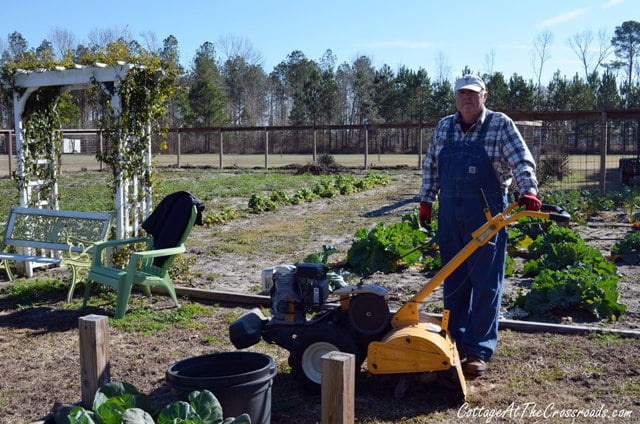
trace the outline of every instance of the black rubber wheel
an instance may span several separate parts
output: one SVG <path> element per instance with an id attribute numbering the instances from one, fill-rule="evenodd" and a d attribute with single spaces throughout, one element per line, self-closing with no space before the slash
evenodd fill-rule
<path id="1" fill-rule="evenodd" d="M 323 325 L 318 328 L 311 328 L 306 331 L 290 352 L 288 362 L 292 370 L 292 374 L 302 387 L 313 392 L 319 392 L 321 387 L 321 357 L 330 352 L 335 351 L 350 353 L 354 354 L 356 358 L 355 368 L 357 373 L 364 360 L 364 356 L 359 350 L 356 344 L 348 333 L 338 328 L 328 328 Z"/>

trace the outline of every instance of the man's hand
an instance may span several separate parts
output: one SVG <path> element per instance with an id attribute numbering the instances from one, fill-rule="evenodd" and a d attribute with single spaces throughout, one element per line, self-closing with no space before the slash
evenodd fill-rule
<path id="1" fill-rule="evenodd" d="M 429 228 L 430 226 L 431 219 L 432 215 L 432 206 L 424 202 L 420 202 L 419 216 L 419 221 L 420 225 L 424 228 Z"/>
<path id="2" fill-rule="evenodd" d="M 519 200 L 519 206 L 525 206 L 526 210 L 533 211 L 539 211 L 541 207 L 541 202 L 538 197 L 532 194 L 523 194 Z"/>

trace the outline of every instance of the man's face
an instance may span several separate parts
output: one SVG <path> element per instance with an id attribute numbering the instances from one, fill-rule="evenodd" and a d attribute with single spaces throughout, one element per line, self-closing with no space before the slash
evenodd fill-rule
<path id="1" fill-rule="evenodd" d="M 478 92 L 466 89 L 460 89 L 455 94 L 456 107 L 464 119 L 474 121 L 479 116 L 483 109 L 487 96 L 487 92 L 485 91 Z"/>

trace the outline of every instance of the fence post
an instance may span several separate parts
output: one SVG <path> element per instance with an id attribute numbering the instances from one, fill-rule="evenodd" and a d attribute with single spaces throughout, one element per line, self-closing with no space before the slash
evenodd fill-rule
<path id="1" fill-rule="evenodd" d="M 355 355 L 348 353 L 333 351 L 321 356 L 321 424 L 345 424 L 354 422 L 355 362 Z"/>
<path id="2" fill-rule="evenodd" d="M 265 155 L 264 169 L 269 169 L 268 153 L 269 145 L 269 136 L 268 129 L 266 126 L 264 129 L 265 137 L 264 141 Z"/>
<path id="3" fill-rule="evenodd" d="M 418 169 L 421 171 L 423 159 L 422 161 L 423 152 L 423 148 L 424 134 L 423 130 L 422 125 L 420 125 L 419 130 L 419 138 L 418 159 Z"/>
<path id="4" fill-rule="evenodd" d="M 102 130 L 99 130 L 98 134 L 99 136 L 99 150 L 100 156 L 102 159 L 103 155 L 103 134 Z M 99 161 L 99 170 L 102 171 L 103 171 L 103 162 L 101 158 Z"/>
<path id="5" fill-rule="evenodd" d="M 180 168 L 181 166 L 181 137 L 180 130 L 179 126 L 176 130 L 177 134 L 177 165 L 176 163 L 177 168 Z"/>
<path id="6" fill-rule="evenodd" d="M 223 169 L 224 165 L 223 164 L 223 132 L 224 131 L 220 130 L 219 147 L 219 169 Z"/>
<path id="7" fill-rule="evenodd" d="M 600 191 L 604 194 L 606 194 L 606 180 L 607 168 L 606 164 L 607 160 L 608 138 L 608 122 L 607 115 L 606 111 L 601 111 L 601 135 L 600 152 L 601 150 L 600 159 Z"/>
<path id="8" fill-rule="evenodd" d="M 81 377 L 82 405 L 87 409 L 91 409 L 96 391 L 101 386 L 110 381 L 109 340 L 108 318 L 104 316 L 92 314 L 79 318 L 80 359 Z"/>
<path id="9" fill-rule="evenodd" d="M 364 157 L 364 170 L 368 169 L 368 127 L 366 121 L 364 124 L 365 148 Z"/>
<path id="10" fill-rule="evenodd" d="M 315 127 L 313 129 L 313 162 L 315 163 L 317 159 L 317 131 Z"/>

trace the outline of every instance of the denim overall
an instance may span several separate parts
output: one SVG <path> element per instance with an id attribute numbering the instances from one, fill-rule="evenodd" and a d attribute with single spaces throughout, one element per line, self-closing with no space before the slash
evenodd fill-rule
<path id="1" fill-rule="evenodd" d="M 506 190 L 502 189 L 484 145 L 484 141 L 493 113 L 489 112 L 476 138 L 473 132 L 469 132 L 463 141 L 454 142 L 455 119 L 451 119 L 445 143 L 438 156 L 439 181 L 441 186 L 438 225 L 441 258 L 443 264 L 453 258 L 471 239 L 471 233 L 486 222 L 480 192 L 482 188 L 493 215 L 504 210 L 507 204 Z M 507 235 L 503 228 L 490 242 L 477 250 L 448 277 L 444 284 L 444 308 L 450 310 L 449 329 L 463 357 L 473 353 L 488 362 L 496 346 L 498 333 L 498 322 L 504 275 Z"/>

